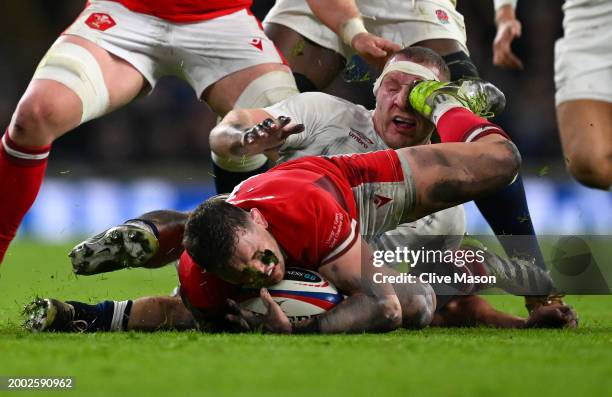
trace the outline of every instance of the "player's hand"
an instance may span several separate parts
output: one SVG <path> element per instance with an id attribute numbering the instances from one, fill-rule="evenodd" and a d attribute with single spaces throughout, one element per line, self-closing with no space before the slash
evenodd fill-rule
<path id="1" fill-rule="evenodd" d="M 292 332 L 292 326 L 288 318 L 277 303 L 271 297 L 267 289 L 263 288 L 260 291 L 260 296 L 267 310 L 263 316 L 248 310 L 243 309 L 233 300 L 227 298 L 227 303 L 229 312 L 226 314 L 225 319 L 240 330 L 246 332 L 260 330 L 271 333 L 281 333 L 288 334 Z"/>
<path id="2" fill-rule="evenodd" d="M 530 313 L 525 325 L 528 328 L 576 328 L 578 325 L 578 316 L 571 306 L 555 304 L 555 305 L 542 306 L 535 309 Z"/>
<path id="3" fill-rule="evenodd" d="M 255 331 L 261 329 L 263 318 L 259 315 L 251 311 L 243 309 L 232 299 L 227 299 L 226 303 L 228 308 L 228 312 L 225 316 L 225 319 L 239 331 L 246 332 Z"/>
<path id="4" fill-rule="evenodd" d="M 497 33 L 493 43 L 493 63 L 494 65 L 504 69 L 519 70 L 523 70 L 523 62 L 512 52 L 511 44 L 514 39 L 520 37 L 522 32 L 521 22 L 514 18 L 509 18 L 507 19 L 498 21 Z"/>
<path id="5" fill-rule="evenodd" d="M 400 46 L 390 41 L 372 34 L 370 33 L 359 33 L 352 39 L 351 46 L 366 62 L 382 70 L 389 56 L 390 56 L 395 52 L 401 50 Z"/>
<path id="6" fill-rule="evenodd" d="M 268 150 L 279 148 L 284 142 L 289 135 L 296 134 L 304 131 L 304 125 L 299 123 L 292 122 L 290 117 L 285 116 L 280 116 L 275 120 L 269 118 L 243 132 L 242 139 L 243 152 L 247 155 L 252 155 L 262 153 Z"/>
<path id="7" fill-rule="evenodd" d="M 273 299 L 267 289 L 263 288 L 260 291 L 260 296 L 267 310 L 266 314 L 263 317 L 263 327 L 264 331 L 272 333 L 288 334 L 292 333 L 293 328 L 287 316 Z"/>

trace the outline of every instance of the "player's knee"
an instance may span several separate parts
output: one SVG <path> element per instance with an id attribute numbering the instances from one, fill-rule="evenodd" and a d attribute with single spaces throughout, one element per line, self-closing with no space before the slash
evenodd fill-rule
<path id="1" fill-rule="evenodd" d="M 17 144 L 28 146 L 40 146 L 50 144 L 55 138 L 54 126 L 56 125 L 59 111 L 56 104 L 49 100 L 35 95 L 32 95 L 22 100 L 18 105 L 13 117 L 11 137 Z"/>
<path id="2" fill-rule="evenodd" d="M 612 150 L 608 147 L 603 147 L 595 148 L 589 147 L 588 150 L 576 150 L 566 153 L 566 164 L 569 171 L 575 179 L 586 186 L 603 189 L 609 189 L 612 184 Z"/>

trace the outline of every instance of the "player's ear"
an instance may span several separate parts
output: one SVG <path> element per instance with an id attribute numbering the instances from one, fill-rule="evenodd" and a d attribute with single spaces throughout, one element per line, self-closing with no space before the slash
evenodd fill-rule
<path id="1" fill-rule="evenodd" d="M 252 208 L 249 212 L 249 214 L 251 218 L 255 223 L 260 225 L 266 228 L 268 227 L 268 223 L 263 214 L 256 208 Z"/>

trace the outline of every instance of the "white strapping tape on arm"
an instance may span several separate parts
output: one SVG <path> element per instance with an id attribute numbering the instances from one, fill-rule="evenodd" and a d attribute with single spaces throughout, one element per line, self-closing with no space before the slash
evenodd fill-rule
<path id="1" fill-rule="evenodd" d="M 495 11 L 506 5 L 511 5 L 513 9 L 517 10 L 516 9 L 517 3 L 518 0 L 494 0 L 494 7 Z"/>
<path id="2" fill-rule="evenodd" d="M 357 34 L 364 33 L 368 32 L 361 17 L 353 17 L 346 21 L 342 26 L 341 30 L 340 35 L 342 39 L 345 44 L 351 47 L 352 40 Z"/>
<path id="3" fill-rule="evenodd" d="M 396 62 L 388 63 L 383 70 L 383 71 L 377 79 L 374 85 L 373 90 L 375 96 L 385 76 L 389 73 L 395 71 L 399 71 L 408 74 L 415 75 L 421 77 L 425 80 L 431 80 L 440 81 L 437 75 L 430 69 L 420 64 L 414 62 L 408 61 L 398 61 Z"/>
<path id="4" fill-rule="evenodd" d="M 72 43 L 62 42 L 53 45 L 41 61 L 34 74 L 33 79 L 45 79 L 57 81 L 72 90 L 82 101 L 82 112 L 81 123 L 85 122 L 105 114 L 109 105 L 109 95 L 100 66 L 92 54 L 84 48 Z"/>

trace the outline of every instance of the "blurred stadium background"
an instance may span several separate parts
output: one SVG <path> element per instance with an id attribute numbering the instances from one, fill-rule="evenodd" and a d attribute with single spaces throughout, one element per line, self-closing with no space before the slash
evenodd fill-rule
<path id="1" fill-rule="evenodd" d="M 63 242 L 94 233 L 146 211 L 159 208 L 190 209 L 214 192 L 207 133 L 215 123 L 216 117 L 205 104 L 197 101 L 190 87 L 178 80 L 169 78 L 160 83 L 154 93 L 107 117 L 86 124 L 55 142 L 45 182 L 40 195 L 21 228 L 20 236 L 52 242 Z M 553 50 L 555 40 L 561 36 L 561 0 L 530 2 L 519 2 L 518 15 L 523 24 L 523 36 L 513 46 L 526 65 L 522 73 L 496 70 L 491 63 L 491 46 L 495 31 L 491 0 L 459 1 L 458 7 L 465 17 L 471 54 L 483 77 L 499 86 L 508 95 L 507 111 L 497 119 L 512 135 L 523 155 L 527 193 L 536 230 L 540 234 L 609 234 L 612 230 L 612 194 L 583 188 L 571 180 L 564 168 L 554 113 Z M 38 62 L 55 38 L 70 24 L 83 8 L 84 0 L 44 1 L 5 1 L 2 17 L 0 51 L 6 56 L 0 66 L 0 125 L 7 126 L 13 110 L 26 87 Z M 468 232 L 482 233 L 489 230 L 473 205 L 468 205 Z M 255 0 L 254 12 L 262 18 L 274 0 Z M 346 97 L 346 83 L 340 79 L 333 85 L 333 93 Z"/>

